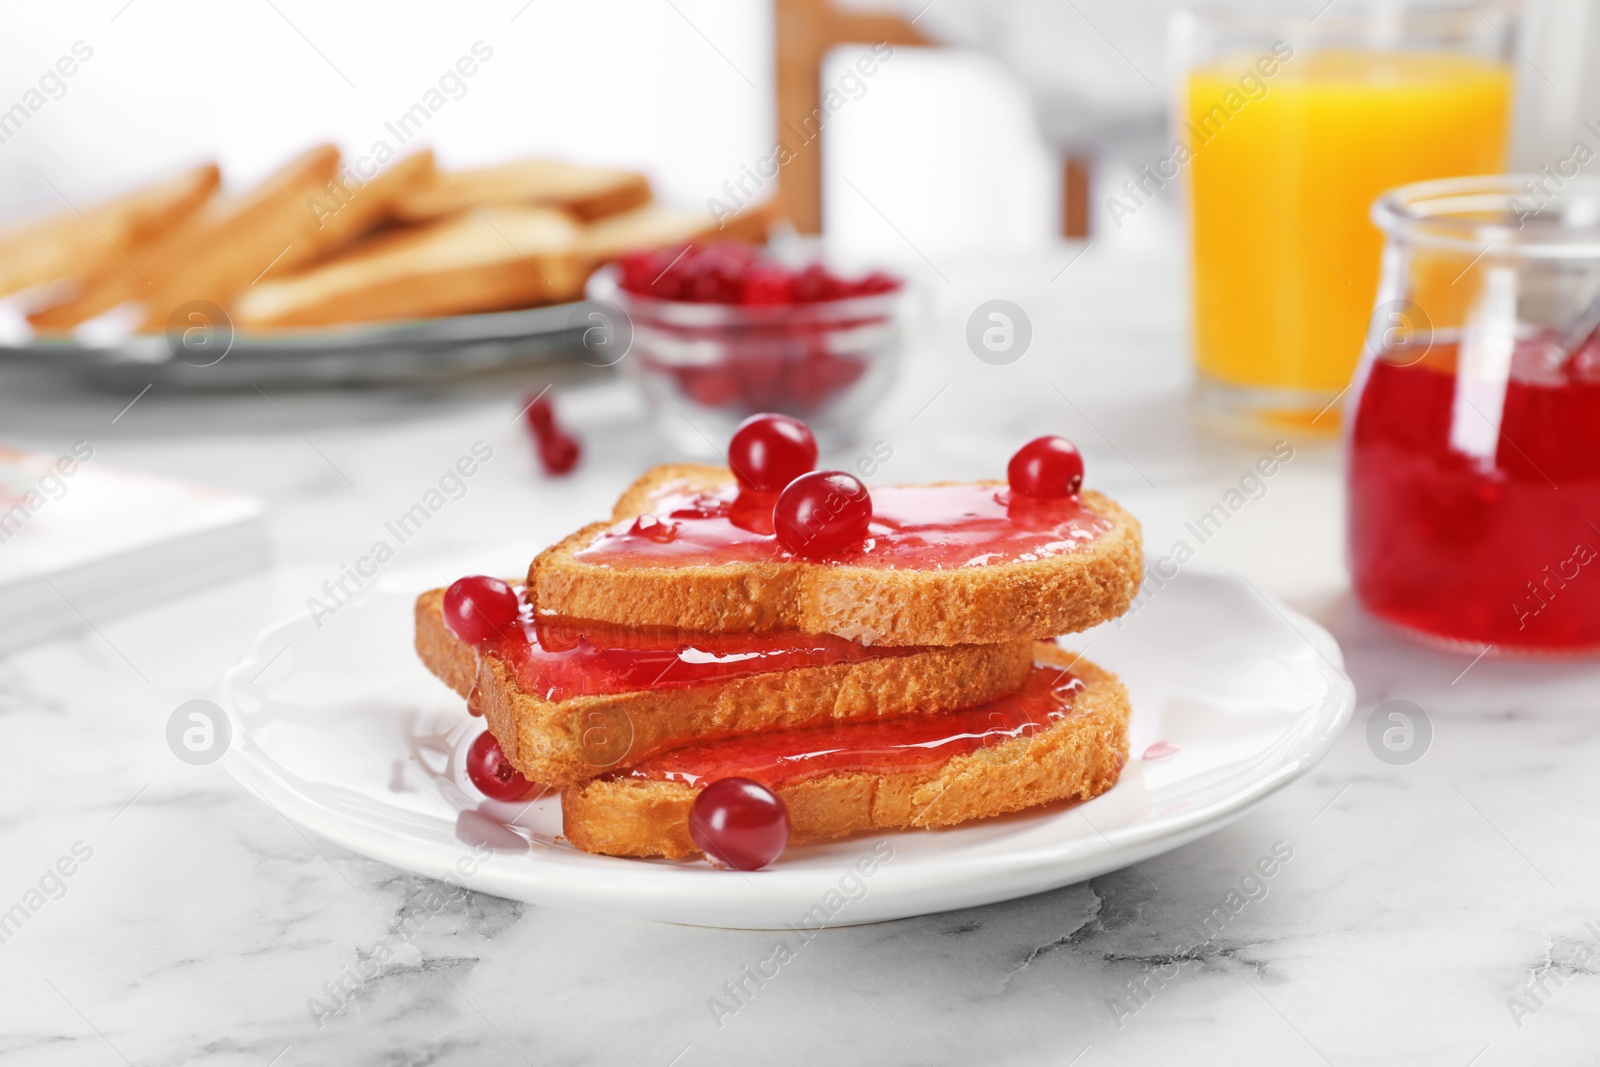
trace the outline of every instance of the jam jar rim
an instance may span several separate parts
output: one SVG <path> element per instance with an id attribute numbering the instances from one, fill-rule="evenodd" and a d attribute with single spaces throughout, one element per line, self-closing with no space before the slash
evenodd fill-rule
<path id="1" fill-rule="evenodd" d="M 1385 191 L 1372 203 L 1371 218 L 1389 240 L 1466 252 L 1476 256 L 1486 251 L 1496 258 L 1527 259 L 1600 259 L 1600 177 L 1566 178 L 1553 195 L 1531 194 L 1524 184 L 1546 178 L 1539 173 L 1457 177 L 1410 184 Z M 1569 221 L 1563 210 L 1518 222 L 1515 201 L 1542 214 L 1549 208 L 1585 205 L 1584 221 Z M 1498 213 L 1499 218 L 1484 219 L 1485 213 Z"/>

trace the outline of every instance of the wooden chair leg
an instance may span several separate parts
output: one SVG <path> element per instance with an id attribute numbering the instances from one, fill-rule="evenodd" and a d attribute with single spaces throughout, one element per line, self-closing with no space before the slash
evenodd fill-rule
<path id="1" fill-rule="evenodd" d="M 1071 239 L 1081 239 L 1089 237 L 1090 168 L 1087 160 L 1080 156 L 1068 156 L 1063 160 L 1062 173 L 1062 236 Z"/>
<path id="2" fill-rule="evenodd" d="M 776 91 L 776 138 L 788 151 L 779 152 L 779 193 L 785 213 L 800 233 L 821 233 L 822 221 L 821 64 L 828 50 L 839 44 L 923 45 L 929 43 L 910 23 L 894 15 L 836 10 L 828 0 L 774 0 Z"/>
<path id="3" fill-rule="evenodd" d="M 779 152 L 779 194 L 782 210 L 800 233 L 820 234 L 822 226 L 822 154 L 821 65 L 828 50 L 839 44 L 927 45 L 929 41 L 910 23 L 896 15 L 838 10 L 828 0 L 774 0 L 774 24 L 776 83 L 776 137 L 785 150 Z M 1089 231 L 1089 164 L 1083 157 L 1069 156 L 1062 163 L 1062 233 L 1069 238 L 1085 238 Z"/>

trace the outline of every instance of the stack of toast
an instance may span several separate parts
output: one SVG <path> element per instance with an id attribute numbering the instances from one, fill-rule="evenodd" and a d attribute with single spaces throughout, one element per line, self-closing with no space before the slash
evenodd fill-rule
<path id="1" fill-rule="evenodd" d="M 1128 699 L 1116 677 L 1051 640 L 1116 617 L 1132 603 L 1142 571 L 1139 523 L 1108 498 L 1087 490 L 1050 500 L 1021 497 L 1003 482 L 871 488 L 872 523 L 862 544 L 821 559 L 789 551 L 772 518 L 780 494 L 751 490 L 725 468 L 669 464 L 649 471 L 622 494 L 609 518 L 586 526 L 537 555 L 517 588 L 518 619 L 474 646 L 459 639 L 447 621 L 445 589 L 426 592 L 415 603 L 416 648 L 424 664 L 482 715 L 506 759 L 537 788 L 560 792 L 565 838 L 584 851 L 620 856 L 683 857 L 699 852 L 688 818 L 699 791 L 720 778 L 746 778 L 769 788 L 787 806 L 791 840 L 958 824 L 1058 801 L 1089 799 L 1114 786 L 1127 757 Z"/>
<path id="2" fill-rule="evenodd" d="M 705 211 L 669 208 L 655 202 L 644 174 L 538 158 L 458 173 L 440 170 L 426 149 L 366 172 L 365 159 L 347 165 L 336 147 L 322 144 L 297 155 L 248 190 L 223 193 L 217 166 L 200 165 L 80 211 L 72 205 L 51 216 L 26 220 L 0 232 L 0 298 L 24 293 L 30 325 L 41 334 L 68 332 L 117 308 L 129 307 L 128 320 L 143 332 L 167 330 L 176 310 L 199 300 L 218 306 L 242 329 L 267 330 L 421 318 L 510 309 L 578 299 L 592 270 L 628 251 L 664 247 L 713 235 L 759 241 L 771 219 L 766 207 L 718 223 Z"/>

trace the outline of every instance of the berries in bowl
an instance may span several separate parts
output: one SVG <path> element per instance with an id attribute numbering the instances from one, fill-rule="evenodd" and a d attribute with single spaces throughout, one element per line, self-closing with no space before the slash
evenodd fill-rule
<path id="1" fill-rule="evenodd" d="M 594 277 L 589 295 L 617 303 L 631 319 L 633 347 L 623 365 L 643 382 L 665 434 L 690 453 L 708 453 L 710 440 L 724 439 L 744 419 L 758 412 L 777 412 L 805 419 L 827 443 L 837 444 L 891 383 L 904 332 L 905 286 L 901 280 L 879 272 L 845 276 L 819 263 L 792 265 L 746 244 L 723 242 L 631 254 Z"/>

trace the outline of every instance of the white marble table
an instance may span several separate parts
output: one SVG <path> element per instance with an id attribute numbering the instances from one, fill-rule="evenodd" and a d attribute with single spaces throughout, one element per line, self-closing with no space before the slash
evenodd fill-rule
<path id="1" fill-rule="evenodd" d="M 1470 661 L 1397 644 L 1354 615 L 1342 566 L 1340 463 L 1335 449 L 1306 447 L 1197 554 L 1192 566 L 1239 572 L 1330 626 L 1343 643 L 1363 703 L 1325 764 L 1228 829 L 1141 866 L 1058 891 L 985 908 L 823 933 L 719 1028 L 707 1002 L 771 949 L 773 935 L 607 920 L 469 894 L 430 911 L 435 884 L 308 837 L 213 767 L 188 767 L 166 749 L 163 726 L 178 702 L 207 694 L 263 624 L 292 613 L 477 438 L 492 443 L 497 457 L 404 551 L 409 562 L 531 550 L 604 507 L 623 480 L 662 452 L 637 410 L 608 393 L 570 394 L 589 450 L 579 476 L 556 483 L 537 474 L 508 392 L 291 394 L 197 400 L 151 392 L 112 424 L 130 397 L 70 393 L 35 378 L 0 378 L 0 442 L 57 450 L 87 436 L 103 462 L 243 490 L 269 502 L 273 569 L 129 616 L 104 619 L 84 605 L 95 628 L 0 660 L 1 910 L 20 900 L 58 858 L 93 853 L 0 949 L 0 1059 L 9 1064 L 674 1064 L 782 1062 L 1097 1064 L 1112 1063 L 1433 1064 L 1592 1063 L 1600 1002 L 1600 861 L 1591 852 L 1600 836 L 1600 669 Z M 1252 464 L 1262 447 L 1219 442 L 1195 430 L 1187 413 L 1178 277 L 1164 261 L 1113 262 L 1092 251 L 1051 283 L 1072 252 L 1047 263 L 940 267 L 946 275 L 899 388 L 863 433 L 894 445 L 886 480 L 993 474 L 1019 440 L 1053 429 L 1083 445 L 1093 480 L 1143 517 L 1152 554 L 1160 554 Z M 960 340 L 971 307 L 994 296 L 1016 300 L 1035 320 L 1032 351 L 1012 367 L 979 364 Z M 1367 713 L 1391 697 L 1415 701 L 1434 725 L 1430 751 L 1409 767 L 1382 763 L 1364 741 Z M 1208 942 L 1197 927 L 1277 841 L 1294 851 L 1267 889 Z M 320 1026 L 307 1006 L 388 940 L 399 952 Z"/>

